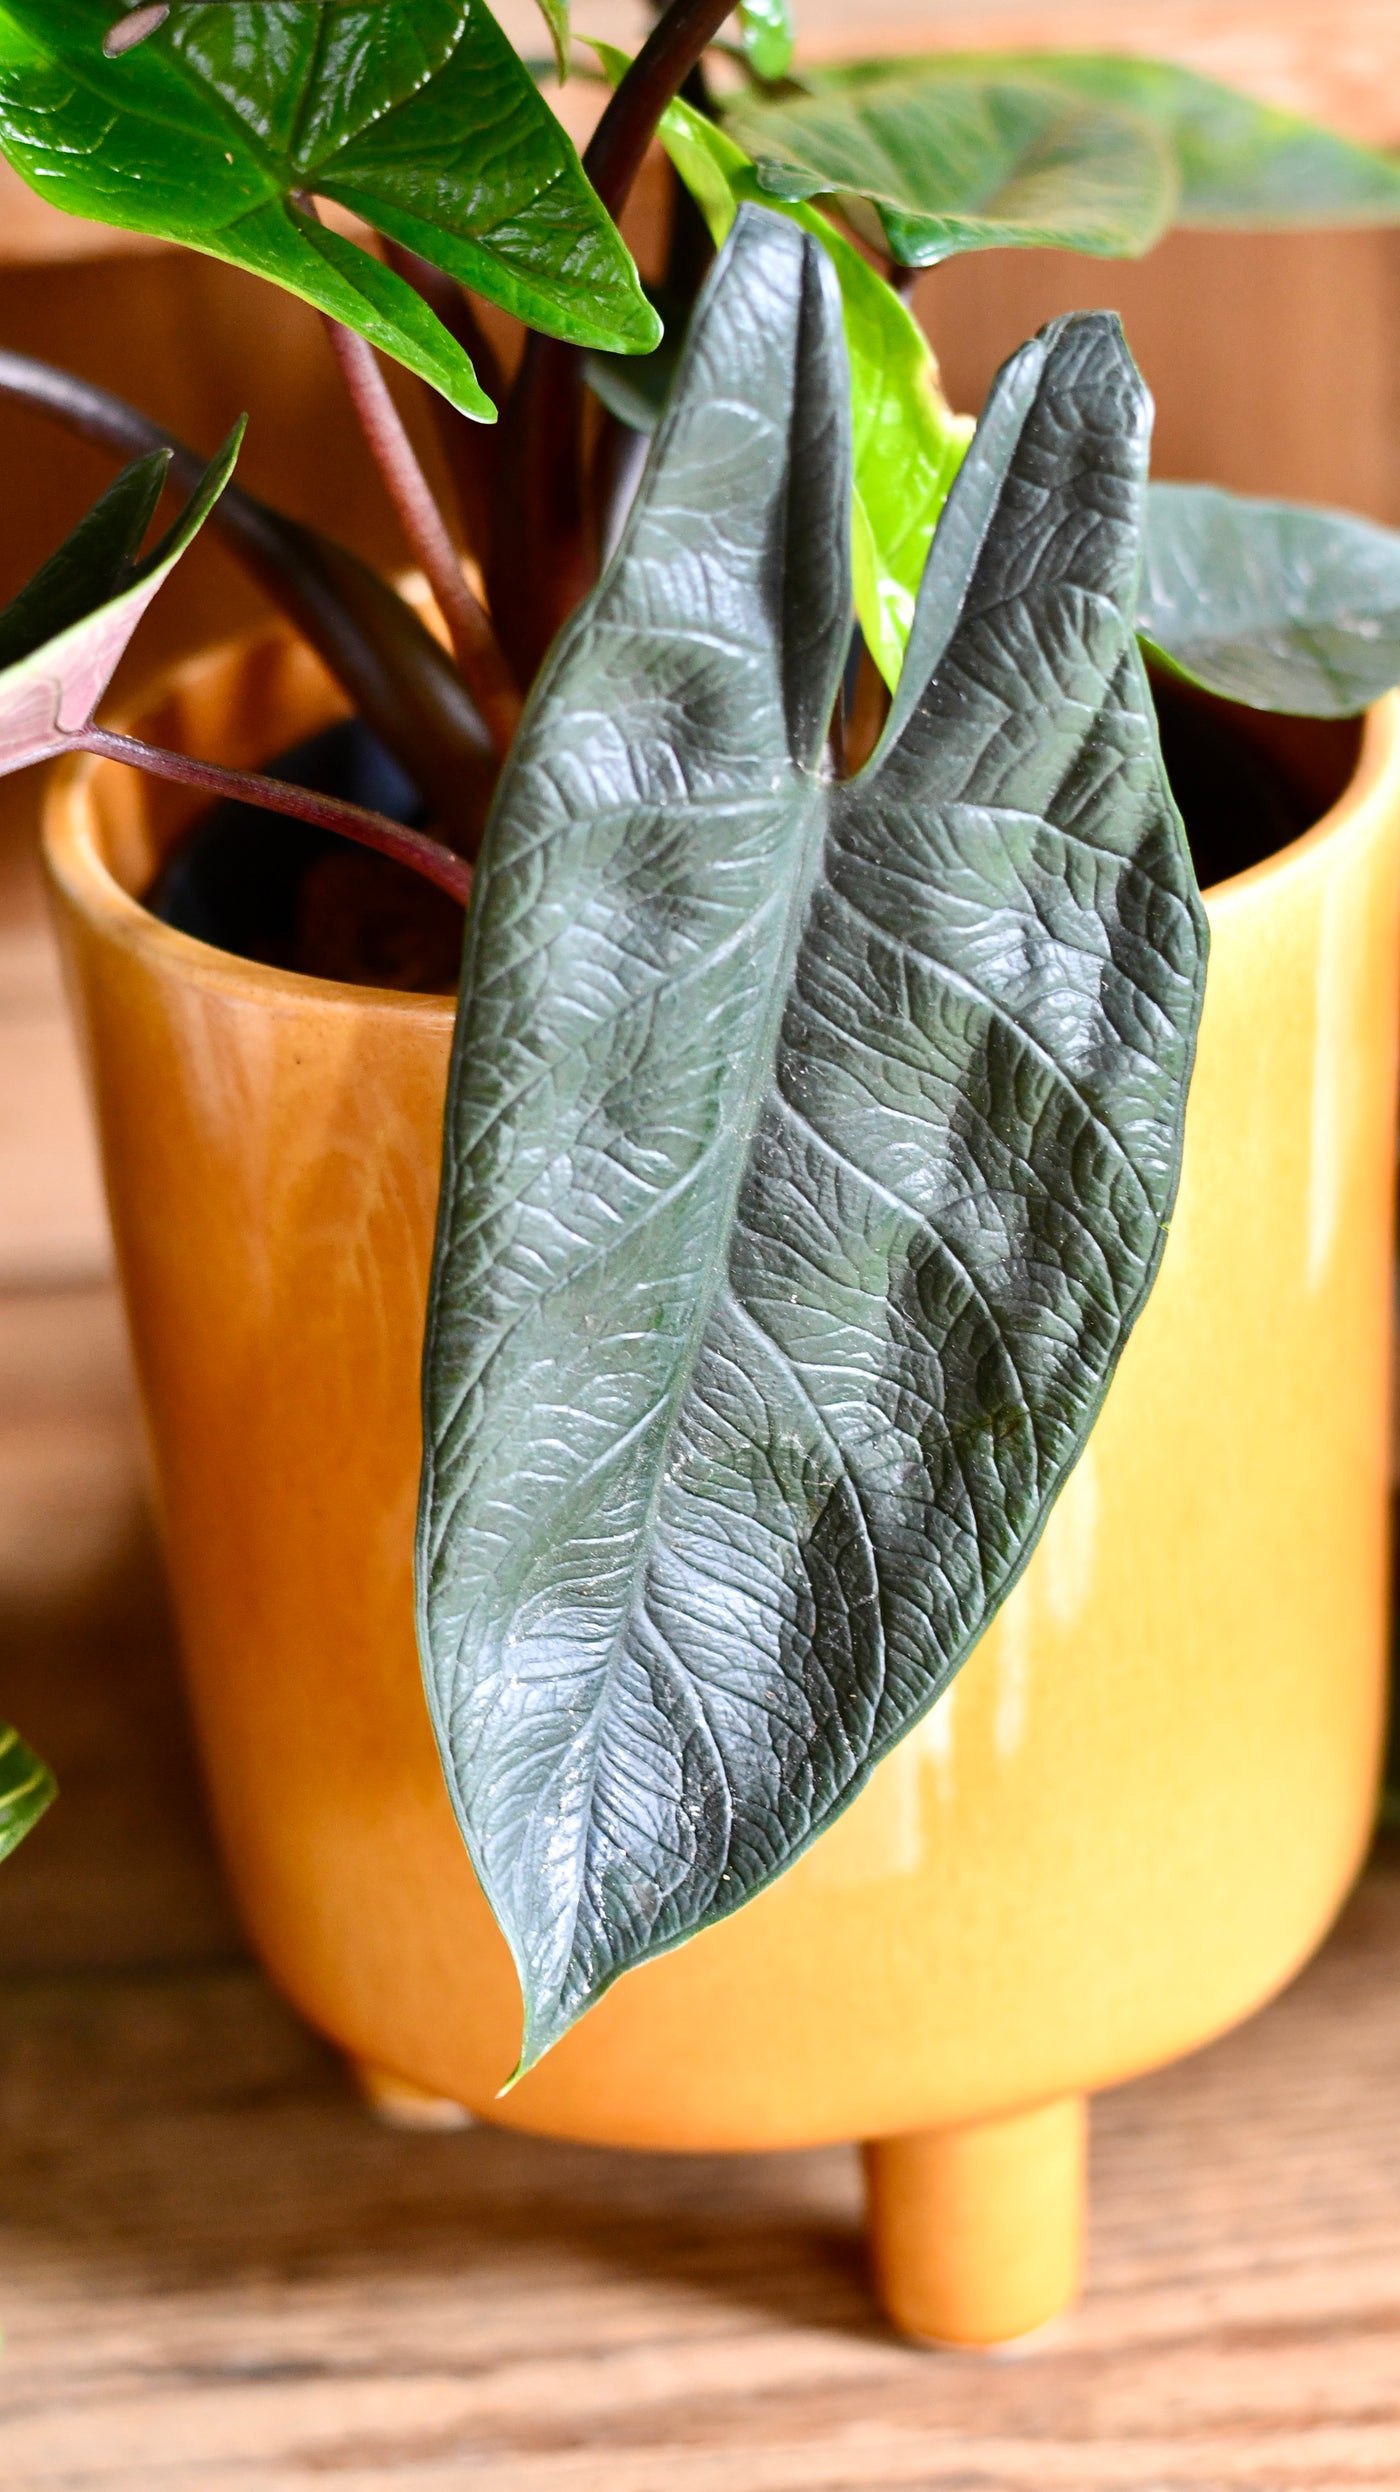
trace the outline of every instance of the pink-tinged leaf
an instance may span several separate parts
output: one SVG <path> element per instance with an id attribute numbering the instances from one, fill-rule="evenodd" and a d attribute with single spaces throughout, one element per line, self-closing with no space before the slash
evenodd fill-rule
<path id="1" fill-rule="evenodd" d="M 0 616 L 0 776 L 54 757 L 87 727 L 145 611 L 204 523 L 232 474 L 245 426 L 241 420 L 208 469 L 183 513 L 144 561 L 138 551 L 164 482 L 170 453 L 160 451 L 137 461 L 123 473 L 53 557 Z"/>

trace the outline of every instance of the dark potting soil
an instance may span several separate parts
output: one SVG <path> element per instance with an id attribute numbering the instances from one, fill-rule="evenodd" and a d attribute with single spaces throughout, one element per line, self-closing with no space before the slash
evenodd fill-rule
<path id="1" fill-rule="evenodd" d="M 328 979 L 398 990 L 453 992 L 457 983 L 463 924 L 462 908 L 411 870 L 342 838 L 246 804 L 224 802 L 198 817 L 171 853 L 145 898 L 152 912 L 183 932 L 242 957 Z M 1267 717 L 1156 676 L 1153 683 L 1168 774 L 1186 824 L 1198 877 L 1205 888 L 1265 859 L 1309 829 L 1340 796 L 1356 768 L 1360 724 Z M 372 732 L 355 720 L 331 727 L 280 757 L 272 774 L 424 828 L 427 817 L 414 787 Z"/>
<path id="2" fill-rule="evenodd" d="M 398 990 L 452 993 L 458 981 L 464 917 L 461 906 L 409 868 L 340 836 L 242 802 L 224 801 L 199 816 L 168 856 L 145 897 L 147 907 L 167 924 L 240 957 L 330 980 Z M 284 754 L 270 768 L 270 775 L 377 811 L 412 827 L 426 827 L 426 814 L 415 787 L 371 730 L 354 720 L 337 723 Z"/>

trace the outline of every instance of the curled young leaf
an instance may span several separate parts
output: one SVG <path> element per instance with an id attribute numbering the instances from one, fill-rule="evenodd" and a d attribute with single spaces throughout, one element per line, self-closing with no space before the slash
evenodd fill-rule
<path id="1" fill-rule="evenodd" d="M 1356 715 L 1400 682 L 1400 533 L 1350 514 L 1245 497 L 1212 487 L 1160 484 L 1150 487 L 1137 625 L 1142 639 L 1174 671 L 1228 699 L 1259 709 L 1323 717 Z"/>
<path id="2" fill-rule="evenodd" d="M 0 776 L 60 753 L 89 722 L 142 615 L 207 518 L 233 471 L 244 428 L 240 420 L 178 520 L 144 561 L 137 558 L 173 455 L 162 449 L 137 460 L 121 474 L 62 546 L 0 615 Z"/>
<path id="3" fill-rule="evenodd" d="M 403 278 L 302 208 L 310 193 L 332 200 L 536 327 L 583 344 L 645 353 L 661 334 L 623 242 L 583 173 L 572 144 L 487 8 L 468 0 L 408 0 L 327 8 L 311 0 L 196 0 L 116 60 L 103 54 L 112 0 L 0 0 L 0 149 L 38 193 L 68 211 L 182 243 L 267 277 L 357 331 L 433 385 L 467 415 L 494 416 L 465 352 Z"/>
<path id="4" fill-rule="evenodd" d="M 1205 928 L 1132 627 L 1149 407 L 1111 317 L 1059 322 L 1003 371 L 939 525 L 887 734 L 858 779 L 826 780 L 820 754 L 848 636 L 849 401 L 839 297 L 825 249 L 786 220 L 745 209 L 699 304 L 678 384 L 614 564 L 555 645 L 503 779 L 474 890 L 454 1051 L 426 1362 L 419 1616 L 430 1704 L 465 1839 L 521 1970 L 527 2066 L 621 1973 L 743 1904 L 828 1826 L 948 1683 L 1019 1573 L 1087 1434 L 1158 1264 L 1175 1187 L 1205 958 Z"/>
<path id="5" fill-rule="evenodd" d="M 30 1832 L 56 1796 L 57 1787 L 50 1769 L 29 1749 L 16 1731 L 0 1724 L 0 1860 L 4 1860 Z"/>
<path id="6" fill-rule="evenodd" d="M 570 0 L 538 0 L 539 9 L 549 33 L 554 52 L 556 70 L 561 84 L 566 83 L 570 73 L 570 37 L 571 33 Z"/>
<path id="7" fill-rule="evenodd" d="M 779 211 L 821 242 L 835 268 L 841 299 L 852 398 L 852 545 L 855 606 L 865 642 L 889 687 L 898 681 L 922 572 L 936 524 L 972 432 L 972 419 L 954 415 L 943 395 L 933 352 L 909 309 L 832 222 L 807 204 L 791 203 Z M 727 238 L 741 203 L 760 198 L 753 165 L 731 137 L 679 100 L 664 115 L 659 132 L 677 170 L 701 208 L 717 245 Z"/>
<path id="8" fill-rule="evenodd" d="M 738 95 L 726 111 L 726 129 L 757 162 L 760 188 L 776 198 L 797 199 L 823 193 L 850 194 L 873 205 L 894 259 L 925 267 L 960 252 L 991 247 L 1055 247 L 1101 256 L 1136 256 L 1150 247 L 1170 223 L 1178 194 L 1170 149 L 1151 123 L 1106 101 L 1066 94 L 1049 81 L 998 62 L 947 58 L 802 75 L 806 92 Z"/>

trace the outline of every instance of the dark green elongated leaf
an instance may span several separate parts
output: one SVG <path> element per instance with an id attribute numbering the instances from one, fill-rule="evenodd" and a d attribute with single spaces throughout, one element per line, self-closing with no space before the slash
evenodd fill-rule
<path id="1" fill-rule="evenodd" d="M 154 35 L 116 60 L 102 54 L 113 0 L 0 0 L 0 147 L 39 194 L 69 211 L 177 241 L 266 276 L 353 328 L 425 378 L 470 416 L 493 416 L 465 353 L 406 281 L 297 204 L 308 193 L 331 199 L 535 326 L 591 346 L 646 352 L 661 334 L 628 254 L 554 115 L 481 0 L 394 0 L 394 5 L 321 6 L 310 0 L 208 0 L 180 7 Z"/>
<path id="2" fill-rule="evenodd" d="M 0 1724 L 0 1861 L 6 1858 L 30 1832 L 56 1796 L 57 1785 L 49 1768 L 27 1747 L 15 1730 Z"/>
<path id="3" fill-rule="evenodd" d="M 1350 514 L 1246 497 L 1210 487 L 1161 484 L 1150 487 L 1137 621 L 1142 639 L 1177 672 L 1228 699 L 1259 709 L 1323 717 L 1356 715 L 1400 681 L 1400 534 Z"/>
<path id="4" fill-rule="evenodd" d="M 171 453 L 161 450 L 132 462 L 63 545 L 0 616 L 0 776 L 62 752 L 69 737 L 87 725 L 141 617 L 213 507 L 233 471 L 244 428 L 241 420 L 178 520 L 144 561 L 135 559 L 170 463 Z"/>
<path id="5" fill-rule="evenodd" d="M 795 30 L 790 0 L 742 0 L 738 14 L 743 49 L 754 72 L 762 80 L 778 80 L 786 74 L 793 56 Z"/>
<path id="6" fill-rule="evenodd" d="M 986 56 L 985 67 L 1004 67 L 1045 80 L 1067 96 L 1125 107 L 1153 123 L 1170 143 L 1181 181 L 1175 222 L 1188 226 L 1273 228 L 1386 224 L 1400 218 L 1400 163 L 1315 123 L 1257 100 L 1175 64 L 1117 55 L 1063 53 Z"/>
<path id="7" fill-rule="evenodd" d="M 466 1841 L 521 1970 L 527 2065 L 623 1971 L 725 1915 L 779 1873 L 837 1814 L 946 1685 L 1016 1577 L 1083 1442 L 1157 1265 L 1175 1189 L 1206 934 L 1132 627 L 1149 411 L 1114 319 L 1060 322 L 1002 373 L 938 528 L 886 737 L 859 779 L 833 786 L 819 760 L 847 635 L 848 391 L 836 285 L 822 246 L 786 221 L 746 208 L 700 302 L 678 384 L 616 559 L 551 653 L 502 783 L 469 913 L 427 1351 L 419 1612 L 430 1703 Z"/>
<path id="8" fill-rule="evenodd" d="M 1064 94 L 1048 81 L 978 60 L 964 65 L 950 58 L 805 78 L 807 94 L 740 94 L 726 112 L 726 128 L 757 162 L 760 185 L 776 197 L 791 199 L 826 192 L 853 194 L 873 204 L 894 258 L 925 267 L 960 252 L 996 246 L 1064 248 L 1099 256 L 1134 256 L 1148 249 L 1172 220 L 1178 191 L 1170 148 L 1151 122 L 1113 105 Z"/>

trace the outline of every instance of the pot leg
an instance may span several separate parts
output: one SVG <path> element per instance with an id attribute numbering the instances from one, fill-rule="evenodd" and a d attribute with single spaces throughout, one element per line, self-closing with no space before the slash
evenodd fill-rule
<path id="1" fill-rule="evenodd" d="M 864 2147 L 871 2249 L 879 2295 L 895 2327 L 914 2338 L 959 2345 L 986 2346 L 1024 2336 L 1072 2303 L 1079 2288 L 1085 2199 L 1086 2102 L 1076 2095 L 1009 2117 L 871 2141 Z"/>
<path id="2" fill-rule="evenodd" d="M 430 2092 L 369 2060 L 351 2056 L 348 2062 L 352 2078 L 367 2108 L 385 2125 L 405 2130 L 435 2132 L 460 2129 L 473 2125 L 473 2115 L 463 2104 Z"/>

